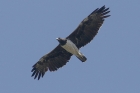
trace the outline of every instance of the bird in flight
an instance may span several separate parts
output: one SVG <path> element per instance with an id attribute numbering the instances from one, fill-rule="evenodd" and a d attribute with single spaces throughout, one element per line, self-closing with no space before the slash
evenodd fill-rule
<path id="1" fill-rule="evenodd" d="M 102 8 L 98 8 L 94 10 L 91 14 L 82 21 L 79 25 L 70 35 L 65 38 L 55 38 L 58 40 L 59 44 L 52 51 L 40 58 L 38 62 L 34 64 L 32 70 L 30 71 L 34 73 L 32 73 L 32 78 L 33 76 L 35 80 L 37 77 L 39 81 L 40 77 L 43 77 L 46 71 L 47 73 L 48 69 L 50 71 L 55 71 L 66 64 L 70 59 L 72 55 L 76 56 L 80 61 L 85 62 L 87 59 L 80 51 L 79 49 L 89 43 L 95 36 L 98 32 L 103 23 L 105 18 L 109 17 L 111 15 L 106 15 L 110 12 L 109 9 L 104 6 L 100 7 Z"/>

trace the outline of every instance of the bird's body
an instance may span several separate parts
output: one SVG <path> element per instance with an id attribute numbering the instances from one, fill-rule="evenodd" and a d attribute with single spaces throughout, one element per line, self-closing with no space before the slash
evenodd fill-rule
<path id="1" fill-rule="evenodd" d="M 78 55 L 79 54 L 79 50 L 78 49 L 72 41 L 68 40 L 67 41 L 65 45 L 62 45 L 62 47 L 70 53 L 74 55 Z"/>
<path id="2" fill-rule="evenodd" d="M 80 60 L 83 62 L 85 62 L 87 58 L 83 55 L 77 47 L 71 40 L 67 39 L 66 38 L 64 42 L 66 43 L 62 45 L 61 45 L 61 41 L 60 43 L 61 47 L 63 48 L 68 52 L 74 55 Z M 56 39 L 59 41 L 64 39 L 58 38 Z"/>
<path id="3" fill-rule="evenodd" d="M 38 77 L 38 81 L 42 75 L 42 77 L 43 77 L 46 71 L 50 70 L 51 71 L 55 71 L 66 64 L 70 59 L 72 55 L 74 55 L 83 62 L 85 62 L 87 58 L 81 53 L 79 49 L 87 44 L 95 37 L 103 23 L 105 18 L 109 17 L 111 15 L 106 15 L 111 11 L 107 11 L 110 9 L 105 7 L 104 5 L 103 7 L 95 9 L 89 16 L 85 18 L 73 32 L 65 38 L 64 39 L 60 38 L 56 39 L 59 41 L 59 45 L 50 52 L 39 59 L 39 61 L 35 64 L 33 66 L 32 72 L 33 72 L 32 76 L 34 76 L 34 79 Z"/>

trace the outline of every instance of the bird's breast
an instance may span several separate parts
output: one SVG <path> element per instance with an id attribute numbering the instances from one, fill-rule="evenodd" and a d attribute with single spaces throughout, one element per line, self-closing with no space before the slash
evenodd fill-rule
<path id="1" fill-rule="evenodd" d="M 63 48 L 67 51 L 71 53 L 72 54 L 76 55 L 78 52 L 79 51 L 75 44 L 69 40 L 67 40 L 67 43 L 61 47 Z"/>

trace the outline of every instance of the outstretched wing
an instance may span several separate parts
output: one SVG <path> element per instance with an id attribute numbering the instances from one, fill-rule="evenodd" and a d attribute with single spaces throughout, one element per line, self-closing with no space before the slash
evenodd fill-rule
<path id="1" fill-rule="evenodd" d="M 32 77 L 33 75 L 35 80 L 38 76 L 38 81 L 42 75 L 42 78 L 47 70 L 48 72 L 48 68 L 50 71 L 54 71 L 63 66 L 69 61 L 71 56 L 72 56 L 72 54 L 63 49 L 59 44 L 56 48 L 49 53 L 45 55 L 41 58 L 40 59 L 34 66 L 33 64 L 33 68 L 31 72 L 33 72 Z"/>
<path id="2" fill-rule="evenodd" d="M 105 6 L 104 6 L 100 8 L 98 8 L 92 12 L 89 16 L 82 21 L 75 31 L 68 36 L 67 39 L 69 39 L 79 48 L 80 48 L 90 42 L 95 36 L 98 32 L 99 28 L 100 28 L 104 21 L 104 18 L 106 18 L 110 16 L 111 15 L 105 15 L 107 14 L 111 11 L 107 11 L 109 10 L 109 8 L 105 8 Z M 56 48 L 49 53 L 45 55 L 34 65 L 33 66 L 32 73 L 33 71 L 32 77 L 33 75 L 35 80 L 38 76 L 38 81 L 42 75 L 42 77 L 43 77 L 46 71 L 51 70 L 49 71 L 54 71 L 63 66 L 69 61 L 71 56 L 72 56 L 72 54 L 63 49 L 59 44 Z"/>
<path id="3" fill-rule="evenodd" d="M 73 33 L 72 33 L 66 38 L 69 39 L 74 43 L 75 43 L 78 48 L 80 48 L 84 46 L 92 40 L 98 32 L 99 29 L 102 25 L 104 21 L 104 18 L 106 18 L 110 16 L 111 15 L 105 15 L 107 14 L 111 11 L 109 11 L 108 12 L 109 8 L 105 8 L 105 6 L 104 6 L 100 8 L 98 8 L 91 13 L 88 17 L 83 20 Z"/>

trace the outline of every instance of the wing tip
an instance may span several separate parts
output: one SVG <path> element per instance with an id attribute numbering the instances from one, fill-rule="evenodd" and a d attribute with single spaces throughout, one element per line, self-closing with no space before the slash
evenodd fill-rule
<path id="1" fill-rule="evenodd" d="M 98 13 L 98 14 L 102 14 L 103 16 L 103 18 L 107 18 L 108 17 L 112 15 L 105 15 L 107 14 L 111 11 L 109 11 L 109 6 L 107 9 L 105 5 L 104 5 L 100 8 L 98 8 L 94 10 L 91 14 Z"/>
<path id="2" fill-rule="evenodd" d="M 42 76 L 42 79 L 45 73 L 44 72 L 40 72 L 35 70 L 31 76 L 32 78 L 33 76 L 35 80 L 37 77 L 38 81 Z"/>
<path id="3" fill-rule="evenodd" d="M 37 78 L 39 80 L 41 76 L 43 78 L 44 75 L 47 70 L 45 68 L 44 72 L 43 70 L 39 71 L 36 67 L 36 63 L 34 66 L 33 64 L 33 67 L 31 71 L 32 73 L 31 77 L 34 77 L 35 80 Z"/>

